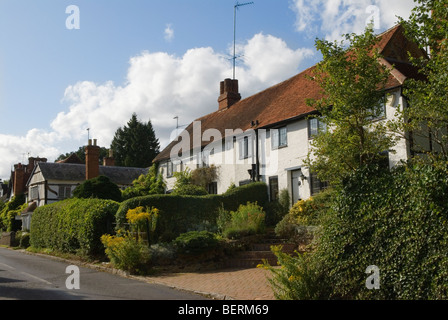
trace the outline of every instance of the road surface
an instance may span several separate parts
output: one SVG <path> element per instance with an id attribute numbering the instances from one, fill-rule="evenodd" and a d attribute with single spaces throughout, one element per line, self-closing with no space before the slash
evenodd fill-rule
<path id="1" fill-rule="evenodd" d="M 180 291 L 170 288 L 127 278 L 117 275 L 88 268 L 78 267 L 79 272 L 71 270 L 66 273 L 69 263 L 0 247 L 0 300 L 201 300 L 205 297 Z M 80 289 L 75 289 L 78 282 Z"/>

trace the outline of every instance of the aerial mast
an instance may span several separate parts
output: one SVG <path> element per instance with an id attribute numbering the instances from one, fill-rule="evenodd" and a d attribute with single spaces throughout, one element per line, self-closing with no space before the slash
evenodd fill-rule
<path id="1" fill-rule="evenodd" d="M 234 7 L 234 34 L 233 59 L 233 77 L 234 81 L 235 79 L 236 59 L 238 58 L 236 55 L 236 27 L 237 9 L 240 7 L 254 4 L 254 2 L 239 3 L 238 1 L 237 1 Z"/>

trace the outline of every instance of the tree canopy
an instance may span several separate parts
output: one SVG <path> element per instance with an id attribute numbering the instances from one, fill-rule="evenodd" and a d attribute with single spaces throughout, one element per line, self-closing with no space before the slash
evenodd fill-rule
<path id="1" fill-rule="evenodd" d="M 306 162 L 322 181 L 338 182 L 348 173 L 359 167 L 380 161 L 383 156 L 382 153 L 389 150 L 394 144 L 394 138 L 387 134 L 387 129 L 384 123 L 372 120 L 383 117 L 386 98 L 384 90 L 390 71 L 379 60 L 380 54 L 376 47 L 378 39 L 373 33 L 372 27 L 368 27 L 362 35 L 353 34 L 345 35 L 345 40 L 349 42 L 348 50 L 344 43 L 332 42 L 321 40 L 316 40 L 316 48 L 323 54 L 323 61 L 316 66 L 312 79 L 321 86 L 324 97 L 320 100 L 311 100 L 307 102 L 319 112 L 318 119 L 328 130 L 321 130 L 311 143 L 313 149 Z"/>
<path id="2" fill-rule="evenodd" d="M 139 121 L 135 112 L 125 126 L 117 130 L 111 145 L 113 152 L 116 166 L 147 168 L 151 166 L 154 159 L 160 151 L 160 144 L 156 136 L 150 120 L 146 123 Z"/>

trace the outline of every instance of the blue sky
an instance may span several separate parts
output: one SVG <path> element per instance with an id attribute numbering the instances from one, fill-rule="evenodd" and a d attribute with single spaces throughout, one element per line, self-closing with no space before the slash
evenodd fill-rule
<path id="1" fill-rule="evenodd" d="M 76 150 L 87 141 L 87 127 L 101 146 L 109 147 L 115 131 L 126 123 L 134 111 L 142 121 L 151 120 L 162 145 L 168 142 L 176 123 L 173 117 L 179 115 L 181 124 L 185 124 L 202 115 L 216 110 L 219 81 L 232 76 L 230 56 L 232 52 L 234 0 L 69 0 L 0 0 L 0 178 L 8 179 L 11 165 L 25 160 L 28 155 L 46 157 L 52 162 L 59 154 Z M 238 53 L 243 56 L 238 63 L 237 73 L 243 98 L 289 78 L 319 61 L 320 57 L 314 48 L 314 38 L 336 39 L 343 33 L 362 31 L 373 6 L 378 20 L 378 34 L 396 23 L 395 15 L 407 17 L 413 6 L 413 0 L 398 0 L 393 2 L 382 0 L 254 0 L 254 4 L 240 8 L 238 12 L 237 35 Z M 76 4 L 80 13 L 80 29 L 66 29 L 66 7 Z"/>

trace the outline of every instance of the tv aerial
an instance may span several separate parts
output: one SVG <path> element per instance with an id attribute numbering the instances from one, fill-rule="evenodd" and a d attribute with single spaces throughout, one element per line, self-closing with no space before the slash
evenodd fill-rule
<path id="1" fill-rule="evenodd" d="M 235 73 L 236 65 L 236 61 L 239 57 L 236 56 L 236 28 L 237 12 L 239 8 L 245 6 L 252 5 L 255 3 L 253 2 L 239 3 L 238 0 L 234 6 L 234 30 L 233 57 L 232 56 L 233 64 L 233 78 L 235 81 Z"/>

